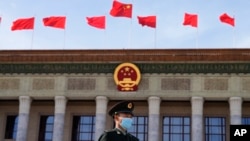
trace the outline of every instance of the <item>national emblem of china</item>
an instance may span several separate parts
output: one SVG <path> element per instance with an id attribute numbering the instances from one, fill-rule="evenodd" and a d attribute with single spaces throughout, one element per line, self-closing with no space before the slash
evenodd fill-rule
<path id="1" fill-rule="evenodd" d="M 115 70 L 114 75 L 114 79 L 117 86 L 117 89 L 120 91 L 136 91 L 138 89 L 138 85 L 140 81 L 141 77 L 141 74 L 137 66 L 131 63 L 123 63 L 119 65 L 118 65 Z"/>

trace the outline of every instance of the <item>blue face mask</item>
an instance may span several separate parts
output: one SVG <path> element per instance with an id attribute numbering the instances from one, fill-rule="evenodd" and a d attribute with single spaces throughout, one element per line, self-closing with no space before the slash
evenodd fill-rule
<path id="1" fill-rule="evenodd" d="M 123 118 L 121 124 L 120 124 L 123 128 L 127 129 L 131 128 L 133 122 L 132 118 Z"/>

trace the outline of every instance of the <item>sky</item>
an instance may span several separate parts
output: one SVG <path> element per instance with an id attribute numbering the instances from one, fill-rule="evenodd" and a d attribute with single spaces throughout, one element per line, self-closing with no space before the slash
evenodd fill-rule
<path id="1" fill-rule="evenodd" d="M 113 0 L 0 0 L 0 16 L 2 20 L 0 24 L 0 50 L 49 50 L 100 49 L 177 49 L 190 48 L 194 49 L 207 48 L 250 48 L 250 0 L 119 0 L 120 2 L 133 4 L 133 14 L 132 18 L 118 17 L 113 17 L 108 13 L 112 7 Z M 35 25 L 34 30 L 25 30 L 11 31 L 12 22 L 20 18 L 28 18 L 35 17 Z M 42 19 L 50 16 L 66 16 L 66 26 L 65 30 L 48 27 L 45 27 L 42 22 Z M 106 15 L 106 29 L 102 30 L 89 26 L 86 21 L 86 17 L 99 16 Z M 157 28 L 143 27 L 138 23 L 137 16 L 149 16 L 152 15 L 157 15 Z M 184 13 L 198 14 L 198 28 L 187 26 L 183 26 Z M 219 16 L 225 13 L 231 16 L 235 17 L 235 27 L 220 22 Z"/>

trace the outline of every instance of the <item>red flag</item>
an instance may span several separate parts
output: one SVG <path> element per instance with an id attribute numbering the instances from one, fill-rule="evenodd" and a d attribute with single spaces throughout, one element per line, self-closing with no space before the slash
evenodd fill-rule
<path id="1" fill-rule="evenodd" d="M 105 16 L 100 16 L 98 17 L 86 17 L 88 24 L 91 26 L 102 29 L 105 29 Z"/>
<path id="2" fill-rule="evenodd" d="M 154 28 L 156 28 L 156 16 L 149 16 L 143 17 L 137 16 L 139 24 L 143 25 L 141 26 L 146 26 Z"/>
<path id="3" fill-rule="evenodd" d="M 121 3 L 117 1 L 113 1 L 113 5 L 111 10 L 110 11 L 110 15 L 114 16 L 115 17 L 124 17 L 131 18 L 132 16 L 132 4 L 127 4 Z"/>
<path id="4" fill-rule="evenodd" d="M 17 19 L 17 20 L 13 22 L 13 24 L 11 28 L 12 31 L 17 30 L 25 30 L 34 29 L 34 24 L 35 18 L 33 17 L 29 18 L 27 18 Z"/>
<path id="5" fill-rule="evenodd" d="M 185 13 L 183 25 L 189 25 L 193 27 L 197 27 L 198 25 L 198 15 L 195 14 L 191 14 Z"/>
<path id="6" fill-rule="evenodd" d="M 220 16 L 220 21 L 224 23 L 226 23 L 232 26 L 235 26 L 235 22 L 234 18 L 231 17 L 225 13 Z"/>
<path id="7" fill-rule="evenodd" d="M 66 17 L 65 16 L 61 16 L 55 17 L 56 16 L 53 16 L 44 18 L 43 19 L 44 26 L 47 26 L 57 28 L 65 29 L 65 28 Z"/>

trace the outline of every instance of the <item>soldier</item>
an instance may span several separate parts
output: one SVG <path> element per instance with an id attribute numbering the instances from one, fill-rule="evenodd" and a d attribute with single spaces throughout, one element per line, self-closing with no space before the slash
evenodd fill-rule
<path id="1" fill-rule="evenodd" d="M 105 132 L 99 137 L 98 141 L 139 141 L 139 139 L 127 132 L 127 128 L 128 130 L 132 125 L 132 118 L 133 114 L 132 112 L 134 108 L 134 104 L 131 102 L 127 101 L 123 101 L 115 105 L 110 109 L 109 114 L 109 115 L 113 117 L 115 124 L 115 128 L 111 130 L 107 131 L 103 131 Z"/>

